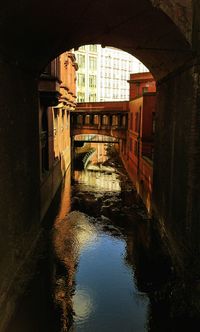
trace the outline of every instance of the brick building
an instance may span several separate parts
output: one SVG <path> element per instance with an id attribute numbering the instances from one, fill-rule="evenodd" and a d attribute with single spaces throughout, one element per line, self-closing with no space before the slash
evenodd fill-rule
<path id="1" fill-rule="evenodd" d="M 64 175 L 70 164 L 71 160 L 70 124 L 70 111 L 74 111 L 76 104 L 76 71 L 78 67 L 76 61 L 74 54 L 71 52 L 65 52 L 52 61 L 45 69 L 40 78 L 39 87 L 39 119 L 40 141 L 40 172 L 41 194 L 41 217 L 43 217 L 49 206 L 59 186 Z"/>
<path id="2" fill-rule="evenodd" d="M 153 159 L 154 143 L 155 121 L 156 88 L 156 85 L 153 76 L 149 73 L 144 73 L 132 74 L 129 81 L 130 85 L 129 119 L 129 125 L 126 142 L 122 140 L 120 148 L 120 154 L 122 159 L 131 179 L 136 187 L 138 192 L 145 203 L 149 212 L 151 209 L 151 201 L 153 177 Z"/>

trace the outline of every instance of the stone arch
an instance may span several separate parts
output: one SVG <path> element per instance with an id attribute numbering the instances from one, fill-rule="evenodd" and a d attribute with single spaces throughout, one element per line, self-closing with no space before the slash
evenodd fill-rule
<path id="1" fill-rule="evenodd" d="M 109 142 L 109 138 L 111 138 L 110 143 L 115 142 L 115 140 L 111 140 L 117 138 L 118 140 L 118 137 L 112 133 L 109 136 L 107 132 L 105 135 L 98 132 L 95 133 L 95 132 L 91 134 L 92 133 L 84 133 L 84 134 L 80 132 L 81 133 L 74 134 L 73 137 L 76 140 L 84 140 L 85 136 L 89 136 L 87 138 L 89 142 L 92 142 L 97 140 L 95 136 L 103 136 L 103 139 L 107 140 L 107 138 Z M 90 137 L 90 136 L 94 136 L 95 137 Z M 98 141 L 101 143 L 101 140 Z"/>
<path id="2" fill-rule="evenodd" d="M 11 63 L 27 70 L 40 72 L 49 61 L 67 49 L 75 48 L 85 44 L 100 43 L 104 45 L 117 47 L 132 54 L 141 60 L 150 70 L 157 79 L 164 77 L 191 58 L 191 28 L 192 24 L 191 13 L 191 1 L 184 0 L 184 6 L 183 1 L 177 0 L 176 2 L 163 0 L 133 0 L 126 0 L 122 2 L 112 0 L 89 2 L 83 0 L 78 2 L 60 0 L 49 3 L 48 1 L 28 1 L 22 0 L 19 7 L 17 2 L 3 5 L 0 36 L 2 41 L 0 53 Z M 183 28 L 186 21 L 187 27 Z"/>

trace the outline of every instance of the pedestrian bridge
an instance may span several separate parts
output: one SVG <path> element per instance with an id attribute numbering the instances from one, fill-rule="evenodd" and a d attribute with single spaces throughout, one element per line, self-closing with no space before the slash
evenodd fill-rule
<path id="1" fill-rule="evenodd" d="M 92 134 L 88 135 L 76 135 L 74 139 L 74 142 L 77 143 L 119 143 L 119 139 L 117 138 L 103 135 L 99 135 Z"/>
<path id="2" fill-rule="evenodd" d="M 125 101 L 126 102 L 103 102 L 81 103 L 77 104 L 77 107 L 75 111 L 71 112 L 71 136 L 93 134 L 95 134 L 113 137 L 117 139 L 126 139 L 126 135 L 128 126 L 128 109 L 129 103 Z"/>

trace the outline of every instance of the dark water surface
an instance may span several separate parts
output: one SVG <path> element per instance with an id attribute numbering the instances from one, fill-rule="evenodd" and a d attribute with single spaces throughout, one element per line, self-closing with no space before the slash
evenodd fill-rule
<path id="1" fill-rule="evenodd" d="M 78 184 L 74 185 L 75 198 L 74 211 L 69 214 L 68 220 L 73 230 L 75 251 L 77 254 L 76 259 L 78 263 L 77 269 L 74 281 L 74 293 L 72 298 L 74 325 L 75 332 L 76 331 L 145 331 L 148 319 L 148 310 L 149 300 L 146 294 L 137 289 L 134 270 L 127 258 L 128 252 L 129 238 L 132 236 L 130 227 L 126 230 L 126 225 L 129 221 L 123 211 L 123 201 L 121 197 L 121 188 L 119 179 L 115 173 L 108 174 L 89 171 L 76 173 L 76 177 Z M 87 213 L 79 212 L 85 209 Z M 90 180 L 88 186 L 88 177 Z"/>
<path id="2" fill-rule="evenodd" d="M 119 163 L 115 169 L 111 163 L 96 166 L 92 166 L 87 170 L 74 172 L 71 196 L 71 202 L 68 213 L 57 218 L 53 234 L 55 252 L 57 263 L 54 277 L 55 287 L 55 299 L 60 311 L 60 329 L 74 331 L 91 331 L 103 332 L 134 331 L 139 332 L 148 330 L 151 313 L 150 306 L 150 299 L 147 291 L 165 281 L 171 274 L 171 267 L 168 259 L 162 253 L 161 249 L 158 254 L 156 237 L 152 242 L 151 221 L 147 215 L 144 207 L 128 179 L 123 168 Z M 148 268 L 152 270 L 148 276 Z M 155 257 L 149 258 L 153 253 Z M 157 267 L 153 266 L 156 261 Z"/>
<path id="3" fill-rule="evenodd" d="M 167 248 L 162 242 L 136 193 L 127 177 L 123 168 L 117 161 L 114 165 L 112 160 L 106 163 L 104 157 L 104 164 L 90 166 L 88 170 L 74 172 L 71 186 L 71 177 L 68 171 L 62 191 L 58 212 L 54 220 L 52 229 L 47 228 L 44 243 L 44 249 L 41 254 L 36 273 L 19 305 L 17 312 L 6 332 L 102 332 L 183 331 L 187 330 L 196 331 L 193 326 L 200 321 L 192 311 L 189 296 L 179 280 L 175 275 L 175 269 L 167 252 Z"/>

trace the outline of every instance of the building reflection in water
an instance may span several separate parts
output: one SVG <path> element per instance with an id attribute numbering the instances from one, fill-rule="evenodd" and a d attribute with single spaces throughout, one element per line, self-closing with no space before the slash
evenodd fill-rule
<path id="1" fill-rule="evenodd" d="M 96 303 L 94 293 L 89 287 L 83 287 L 75 282 L 80 258 L 83 254 L 84 250 L 89 251 L 91 246 L 92 251 L 98 243 L 98 230 L 94 223 L 94 219 L 78 211 L 70 211 L 69 196 L 70 198 L 69 186 L 66 185 L 63 192 L 63 198 L 59 213 L 55 221 L 53 233 L 53 240 L 56 262 L 54 265 L 54 298 L 57 310 L 58 327 L 58 331 L 66 331 L 80 327 L 88 320 L 90 315 L 95 311 Z M 87 192 L 93 189 L 95 193 L 98 192 L 110 194 L 119 194 L 121 189 L 119 176 L 114 171 L 101 169 L 101 171 L 91 171 L 75 172 L 74 178 L 80 187 L 79 195 L 84 192 L 84 187 Z M 115 225 L 106 225 L 110 230 L 102 228 L 100 232 L 108 233 L 115 238 L 117 232 L 121 234 Z M 118 247 L 122 246 L 125 250 L 126 246 L 124 242 L 124 238 L 120 239 Z M 113 243 L 108 245 L 107 240 L 104 239 L 107 245 L 110 251 Z M 87 193 L 85 196 L 87 206 Z M 114 243 L 114 250 L 116 249 L 116 243 Z M 131 281 L 131 271 L 129 271 Z M 65 179 L 68 183 L 69 178 Z M 108 252 L 106 255 L 112 254 Z M 126 265 L 124 260 L 124 267 Z M 99 292 L 103 291 L 101 288 Z"/>
<path id="2" fill-rule="evenodd" d="M 125 327 L 125 331 L 134 326 L 135 331 L 150 331 L 154 332 L 167 331 L 176 331 L 185 326 L 192 329 L 194 324 L 199 322 L 199 314 L 193 312 L 192 302 L 193 296 L 184 290 L 183 279 L 177 276 L 166 245 L 161 239 L 157 230 L 145 214 L 143 209 L 134 193 L 129 190 L 121 195 L 121 180 L 117 173 L 98 171 L 75 171 L 72 201 L 70 206 L 70 193 L 68 184 L 63 193 L 63 199 L 59 214 L 55 222 L 53 237 L 54 248 L 56 260 L 54 266 L 54 286 L 55 302 L 57 307 L 58 327 L 57 331 L 86 331 L 91 317 L 96 317 L 98 326 L 96 328 L 92 325 L 91 331 L 96 330 L 104 323 L 97 315 L 97 295 L 91 288 L 90 284 L 86 286 L 80 281 L 79 273 L 83 271 L 84 278 L 95 284 L 92 278 L 90 269 L 93 263 L 91 252 L 96 252 L 102 240 L 103 250 L 107 252 L 102 261 L 106 261 L 106 257 L 112 256 L 112 252 L 120 252 L 121 262 L 129 268 L 123 270 L 121 280 L 117 280 L 118 290 L 122 287 L 123 276 L 130 273 L 131 278 L 130 291 L 134 293 L 130 307 L 121 305 L 121 313 L 127 318 L 127 312 L 131 313 L 124 323 L 125 325 L 132 322 L 132 326 Z M 115 318 L 114 330 L 119 332 L 120 324 Z M 108 311 L 107 317 L 115 306 L 113 302 Z M 114 298 L 115 303 L 123 300 L 122 292 L 118 301 Z M 115 276 L 120 275 L 121 265 L 120 269 L 115 271 Z M 136 311 L 137 317 L 135 321 L 131 321 Z M 92 217 L 93 212 L 90 206 L 94 207 L 96 214 Z M 109 217 L 103 214 L 109 210 Z M 105 290 L 100 288 L 99 292 L 104 293 Z M 95 273 L 100 274 L 97 266 Z M 97 275 L 96 283 L 100 283 Z M 109 271 L 109 265 L 104 269 Z M 136 306 L 137 300 L 140 309 Z M 77 210 L 78 205 L 82 210 Z M 110 205 L 105 209 L 107 203 Z M 136 321 L 139 325 L 135 327 Z M 104 321 L 108 324 L 104 316 Z"/>
<path id="3" fill-rule="evenodd" d="M 112 192 L 113 191 L 120 191 L 120 185 L 118 177 L 116 173 L 104 172 L 104 173 L 97 170 L 98 171 L 92 171 L 89 170 L 85 171 L 75 171 L 74 174 L 74 180 L 81 184 L 86 184 L 92 188 L 96 191 L 98 190 L 101 191 L 101 190 L 106 191 Z"/>
<path id="4" fill-rule="evenodd" d="M 61 320 L 60 323 L 62 327 L 67 330 L 72 323 L 74 311 L 78 311 L 80 315 L 87 315 L 89 310 L 91 301 L 89 295 L 79 290 L 75 297 L 73 296 L 75 291 L 75 276 L 79 259 L 80 252 L 83 251 L 85 246 L 88 246 L 95 241 L 96 233 L 94 228 L 88 221 L 85 215 L 75 211 L 73 211 L 56 226 L 53 237 L 54 241 L 55 252 L 57 259 L 57 263 L 55 266 L 54 276 L 55 292 L 55 301 L 60 313 Z"/>

